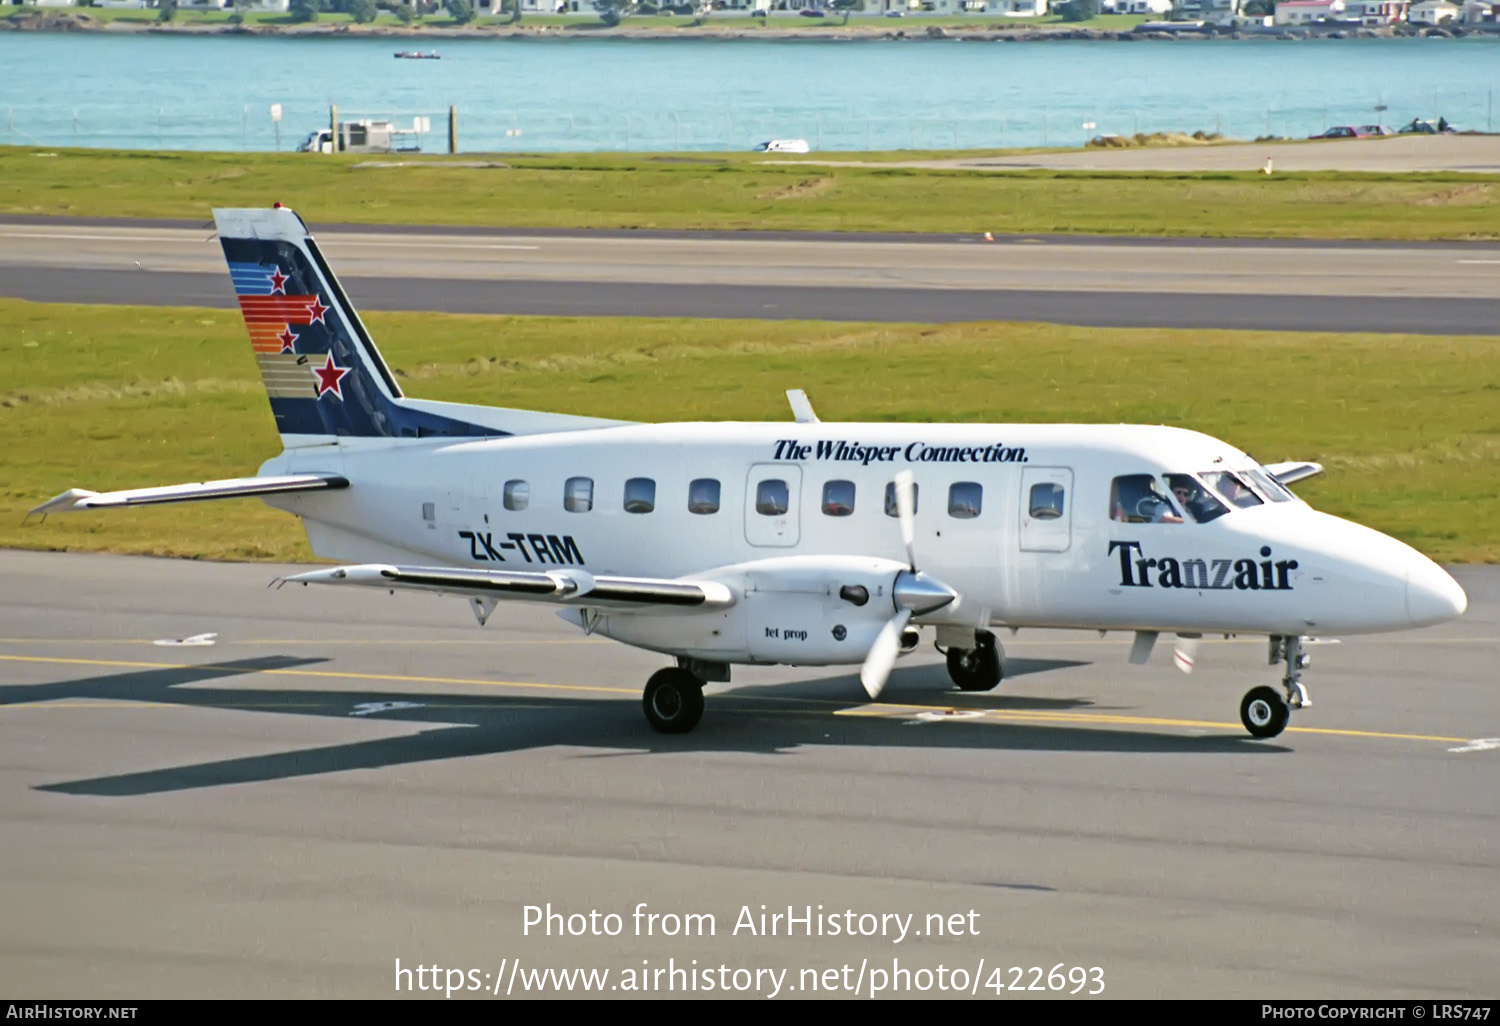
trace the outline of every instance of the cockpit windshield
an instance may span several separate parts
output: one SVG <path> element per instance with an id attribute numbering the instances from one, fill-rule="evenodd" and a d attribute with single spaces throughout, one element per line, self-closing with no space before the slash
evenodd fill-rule
<path id="1" fill-rule="evenodd" d="M 1180 524 L 1185 522 L 1208 523 L 1235 509 L 1264 505 L 1266 495 L 1274 502 L 1289 501 L 1292 497 L 1262 470 L 1229 472 L 1215 470 L 1199 474 L 1175 473 L 1156 474 L 1144 473 L 1122 475 L 1113 479 L 1110 497 L 1110 515 L 1113 520 L 1128 523 Z M 1246 484 L 1247 480 L 1255 482 L 1256 487 Z"/>
<path id="2" fill-rule="evenodd" d="M 1201 475 L 1205 482 L 1233 506 L 1237 508 L 1247 508 L 1263 504 L 1263 500 L 1242 480 L 1235 474 L 1225 471 L 1209 471 Z"/>
<path id="3" fill-rule="evenodd" d="M 1265 469 L 1257 467 L 1243 471 L 1244 475 L 1261 495 L 1273 502 L 1295 501 L 1295 496 Z"/>

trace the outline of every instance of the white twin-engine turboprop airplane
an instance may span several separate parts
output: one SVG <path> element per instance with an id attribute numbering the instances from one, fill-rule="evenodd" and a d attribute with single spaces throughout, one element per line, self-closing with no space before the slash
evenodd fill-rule
<path id="1" fill-rule="evenodd" d="M 702 717 L 704 681 L 729 681 L 730 664 L 857 665 L 868 696 L 877 698 L 899 653 L 917 645 L 919 627 L 933 627 L 954 684 L 968 692 L 993 689 L 1005 672 L 995 628 L 1071 628 L 1136 632 L 1130 661 L 1144 664 L 1159 633 L 1176 635 L 1178 667 L 1191 672 L 1198 638 L 1207 633 L 1268 635 L 1271 664 L 1284 663 L 1283 691 L 1255 686 L 1241 701 L 1241 720 L 1254 737 L 1274 737 L 1309 699 L 1301 680 L 1305 636 L 1380 632 L 1434 624 L 1464 613 L 1467 596 L 1443 569 L 1400 541 L 1310 508 L 1285 486 L 1322 468 L 1306 462 L 1264 466 L 1220 440 L 1177 428 L 1117 425 L 836 424 L 819 422 L 801 391 L 789 392 L 796 423 L 638 424 L 405 398 L 299 216 L 279 207 L 215 211 L 217 228 L 285 448 L 252 478 L 104 493 L 70 490 L 37 508 L 41 513 L 254 495 L 301 518 L 317 556 L 354 564 L 296 574 L 288 581 L 424 591 L 466 597 L 482 625 L 502 599 L 550 603 L 581 629 L 676 658 L 644 686 L 645 717 L 660 732 L 688 732 Z"/>

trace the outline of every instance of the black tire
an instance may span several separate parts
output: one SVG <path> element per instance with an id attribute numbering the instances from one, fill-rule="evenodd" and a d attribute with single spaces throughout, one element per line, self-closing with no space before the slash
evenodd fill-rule
<path id="1" fill-rule="evenodd" d="M 1251 689 L 1243 698 L 1240 709 L 1241 721 L 1252 736 L 1262 739 L 1274 737 L 1283 732 L 1289 720 L 1290 709 L 1283 698 L 1272 687 L 1262 686 Z"/>
<path id="2" fill-rule="evenodd" d="M 700 721 L 704 710 L 702 681 L 684 669 L 672 667 L 659 670 L 649 679 L 643 694 L 643 706 L 647 720 L 654 729 L 663 733 L 685 733 L 692 730 Z"/>
<path id="3" fill-rule="evenodd" d="M 989 691 L 996 687 L 1003 677 L 1003 663 L 993 635 L 986 633 L 977 636 L 975 649 L 950 648 L 947 653 L 947 667 L 951 679 L 960 690 L 972 692 Z"/>

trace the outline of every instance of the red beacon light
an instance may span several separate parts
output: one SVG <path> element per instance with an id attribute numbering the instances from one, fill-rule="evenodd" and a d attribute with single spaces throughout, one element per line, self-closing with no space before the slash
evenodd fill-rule
<path id="1" fill-rule="evenodd" d="M 273 209 L 283 209 L 283 204 L 279 201 L 273 203 Z"/>

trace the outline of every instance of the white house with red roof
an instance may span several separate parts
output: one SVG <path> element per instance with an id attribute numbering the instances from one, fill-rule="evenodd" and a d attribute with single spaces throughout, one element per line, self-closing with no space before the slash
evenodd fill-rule
<path id="1" fill-rule="evenodd" d="M 1313 24 L 1328 20 L 1342 20 L 1346 7 L 1345 0 L 1283 0 L 1276 6 L 1274 20 L 1275 25 L 1300 25 Z"/>
<path id="2" fill-rule="evenodd" d="M 1343 16 L 1344 20 L 1357 20 L 1362 24 L 1368 26 L 1378 26 L 1389 25 L 1407 20 L 1411 0 L 1346 0 L 1346 8 Z"/>

